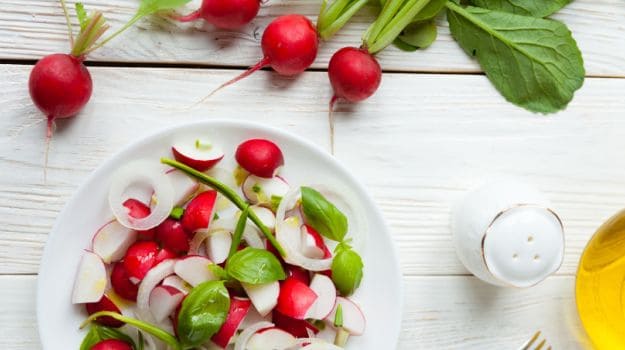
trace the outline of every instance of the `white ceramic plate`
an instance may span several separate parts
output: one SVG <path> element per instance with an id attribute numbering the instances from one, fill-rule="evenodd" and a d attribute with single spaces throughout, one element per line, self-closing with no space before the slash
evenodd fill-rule
<path id="1" fill-rule="evenodd" d="M 170 128 L 134 143 L 109 159 L 86 179 L 58 217 L 45 247 L 38 281 L 37 310 L 39 332 L 44 349 L 77 349 L 84 335 L 78 328 L 86 316 L 83 307 L 74 305 L 70 301 L 76 270 L 83 250 L 89 248 L 93 233 L 112 216 L 107 199 L 111 175 L 121 165 L 136 159 L 153 159 L 156 164 L 161 156 L 171 156 L 171 143 L 181 137 L 203 135 L 221 145 L 226 153 L 224 160 L 226 167 L 234 167 L 234 151 L 237 145 L 245 139 L 259 137 L 271 139 L 282 148 L 285 158 L 285 166 L 282 173 L 292 184 L 323 184 L 335 189 L 350 200 L 365 222 L 358 225 L 366 228 L 357 241 L 365 266 L 363 283 L 354 298 L 362 307 L 367 319 L 367 327 L 363 336 L 350 338 L 347 349 L 374 350 L 395 348 L 398 338 L 402 314 L 402 298 L 401 277 L 395 250 L 387 227 L 378 208 L 363 186 L 342 166 L 332 156 L 310 143 L 285 132 L 257 124 L 225 121 L 208 121 Z"/>

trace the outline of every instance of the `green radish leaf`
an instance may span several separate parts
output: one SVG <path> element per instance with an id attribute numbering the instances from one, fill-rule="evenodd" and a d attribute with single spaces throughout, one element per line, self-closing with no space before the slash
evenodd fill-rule
<path id="1" fill-rule="evenodd" d="M 137 350 L 141 350 L 143 346 L 137 347 L 133 340 L 129 336 L 118 330 L 114 328 L 107 327 L 95 324 L 92 324 L 90 329 L 81 343 L 80 350 L 89 350 L 96 344 L 102 341 L 109 339 L 115 339 L 123 341 L 131 345 L 133 349 Z"/>
<path id="2" fill-rule="evenodd" d="M 337 246 L 336 253 L 331 266 L 332 275 L 332 279 L 339 292 L 344 296 L 350 296 L 359 286 L 363 277 L 363 269 L 364 265 L 360 256 L 345 243 L 342 243 Z"/>
<path id="3" fill-rule="evenodd" d="M 80 26 L 82 32 L 86 28 L 87 24 L 88 16 L 85 10 L 83 3 L 79 3 L 81 2 L 75 4 L 75 9 Z"/>
<path id="4" fill-rule="evenodd" d="M 413 19 L 414 22 L 423 21 L 432 19 L 438 15 L 443 9 L 445 5 L 448 0 L 430 0 L 430 2 L 422 9 L 419 12 Z"/>
<path id="5" fill-rule="evenodd" d="M 177 335 L 183 349 L 193 348 L 197 347 L 206 342 L 216 333 L 217 333 L 225 321 L 230 307 L 230 299 L 228 291 L 225 287 L 223 281 L 207 281 L 195 287 L 191 291 L 183 301 L 178 317 L 177 330 Z"/>
<path id="6" fill-rule="evenodd" d="M 140 4 L 139 9 L 136 16 L 142 17 L 153 14 L 159 11 L 169 10 L 177 8 L 183 6 L 192 0 L 142 0 Z"/>
<path id="7" fill-rule="evenodd" d="M 569 30 L 563 23 L 553 20 L 541 19 L 474 7 L 463 7 L 451 1 L 447 3 L 449 24 L 452 35 L 466 53 L 476 58 L 492 83 L 507 100 L 532 112 L 550 113 L 558 111 L 566 107 L 583 83 L 585 73 L 581 53 Z"/>
<path id="8" fill-rule="evenodd" d="M 259 284 L 263 284 L 285 279 L 286 275 L 280 262 L 275 255 L 264 249 L 248 247 L 233 254 L 228 260 L 226 264 L 225 270 L 229 276 L 241 282 L 255 285 Z"/>
<path id="9" fill-rule="evenodd" d="M 403 51 L 409 52 L 413 52 L 418 50 L 419 48 L 408 44 L 402 41 L 401 39 L 397 38 L 396 38 L 393 43 L 394 46 Z"/>
<path id="10" fill-rule="evenodd" d="M 492 10 L 503 11 L 521 15 L 537 17 L 542 18 L 550 15 L 556 12 L 571 2 L 571 0 L 471 0 L 471 3 L 476 6 Z"/>
<path id="11" fill-rule="evenodd" d="M 437 35 L 437 27 L 433 21 L 426 21 L 422 22 L 414 22 L 407 26 L 398 37 L 401 41 L 411 46 L 421 49 L 429 47 L 436 39 Z"/>
<path id="12" fill-rule="evenodd" d="M 343 241 L 348 229 L 348 221 L 346 216 L 335 206 L 330 202 L 319 192 L 312 188 L 303 186 L 301 187 L 302 207 L 306 222 L 318 232 L 325 237 L 338 242 Z"/>

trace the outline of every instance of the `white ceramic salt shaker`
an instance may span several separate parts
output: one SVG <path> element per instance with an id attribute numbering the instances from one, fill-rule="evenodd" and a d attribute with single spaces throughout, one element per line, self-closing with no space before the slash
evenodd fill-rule
<path id="1" fill-rule="evenodd" d="M 500 286 L 509 286 L 523 288 L 535 285 L 556 271 L 562 263 L 564 250 L 564 235 L 562 222 L 543 193 L 524 183 L 510 179 L 502 179 L 485 185 L 469 193 L 456 207 L 452 216 L 452 230 L 458 256 L 467 269 L 483 281 Z"/>

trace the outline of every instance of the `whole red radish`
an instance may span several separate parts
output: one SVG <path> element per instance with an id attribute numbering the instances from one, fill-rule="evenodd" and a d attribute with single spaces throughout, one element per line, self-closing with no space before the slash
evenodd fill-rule
<path id="1" fill-rule="evenodd" d="M 261 41 L 261 45 L 264 57 L 257 63 L 251 67 L 246 71 L 233 79 L 223 84 L 211 92 L 204 100 L 210 97 L 219 90 L 240 80 L 265 67 L 269 66 L 279 74 L 285 76 L 291 76 L 304 72 L 314 61 L 317 54 L 319 41 L 316 30 L 311 21 L 304 16 L 296 14 L 291 14 L 278 17 L 271 22 L 264 31 Z"/>
<path id="2" fill-rule="evenodd" d="M 208 227 L 212 218 L 215 204 L 217 196 L 217 192 L 213 190 L 209 190 L 199 194 L 189 202 L 184 213 L 181 221 L 182 225 L 186 231 L 192 233 L 199 229 Z"/>
<path id="3" fill-rule="evenodd" d="M 356 102 L 361 101 L 373 95 L 379 86 L 381 79 L 382 70 L 375 57 L 365 50 L 353 47 L 344 47 L 335 53 L 330 60 L 328 68 L 328 74 L 334 93 L 331 104 L 333 104 L 338 97 L 350 102 Z"/>
<path id="4" fill-rule="evenodd" d="M 250 22 L 255 18 L 258 13 L 260 6 L 260 0 L 203 0 L 201 7 L 197 10 L 188 15 L 174 18 L 179 21 L 184 22 L 193 21 L 201 18 L 214 25 L 219 28 L 228 29 L 235 29 L 241 27 Z"/>
<path id="5" fill-rule="evenodd" d="M 151 209 L 147 205 L 142 202 L 138 200 L 133 198 L 128 198 L 123 204 L 128 210 L 128 215 L 133 218 L 140 219 L 144 218 L 150 215 Z M 140 240 L 153 240 L 154 238 L 155 232 L 152 228 L 151 230 L 137 231 L 139 241 Z"/>
<path id="6" fill-rule="evenodd" d="M 126 342 L 116 339 L 107 339 L 99 342 L 94 345 L 90 350 L 133 350 L 132 346 Z"/>
<path id="7" fill-rule="evenodd" d="M 86 310 L 89 315 L 102 311 L 108 311 L 117 313 L 121 314 L 120 310 L 105 294 L 101 299 L 101 300 L 95 303 L 86 303 L 85 306 Z M 98 317 L 95 321 L 100 324 L 106 326 L 116 328 L 123 327 L 124 323 L 115 319 L 111 317 Z"/>
<path id="8" fill-rule="evenodd" d="M 252 174 L 260 177 L 269 178 L 273 177 L 277 171 L 284 163 L 284 158 L 281 150 L 274 142 L 264 139 L 252 139 L 245 141 L 238 146 L 235 155 L 235 159 L 240 166 Z"/>
<path id="9" fill-rule="evenodd" d="M 318 297 L 315 292 L 299 280 L 293 277 L 289 277 L 281 283 L 276 310 L 285 315 L 295 319 L 303 319 L 305 316 L 308 310 Z"/>
<path id="10" fill-rule="evenodd" d="M 161 244 L 166 249 L 177 254 L 183 254 L 189 250 L 189 239 L 182 225 L 179 221 L 169 218 L 155 228 L 155 240 Z"/>
<path id="11" fill-rule="evenodd" d="M 115 292 L 116 293 L 123 298 L 132 301 L 136 301 L 138 292 L 138 285 L 131 282 L 130 277 L 127 272 L 123 262 L 117 262 L 113 267 L 110 278 L 112 287 Z"/>
<path id="12" fill-rule="evenodd" d="M 139 283 L 145 276 L 149 270 L 160 262 L 166 259 L 175 258 L 175 255 L 166 249 L 160 249 L 156 242 L 150 241 L 139 241 L 130 246 L 124 258 L 123 264 L 132 283 Z"/>

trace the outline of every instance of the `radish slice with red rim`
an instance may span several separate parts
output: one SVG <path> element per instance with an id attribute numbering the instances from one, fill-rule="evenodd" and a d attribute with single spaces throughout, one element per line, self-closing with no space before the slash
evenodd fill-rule
<path id="1" fill-rule="evenodd" d="M 246 350 L 248 341 L 254 334 L 260 330 L 268 328 L 274 327 L 274 323 L 263 321 L 261 321 L 250 326 L 244 329 L 239 335 L 236 340 L 234 350 Z"/>
<path id="2" fill-rule="evenodd" d="M 246 348 L 249 350 L 264 350 L 268 349 L 277 350 L 285 350 L 290 348 L 296 344 L 296 339 L 294 336 L 287 332 L 278 328 L 269 328 L 267 329 L 263 329 L 255 333 L 249 340 Z"/>
<path id="3" fill-rule="evenodd" d="M 141 282 L 139 286 L 137 297 L 137 307 L 139 312 L 146 317 L 150 317 L 152 318 L 146 321 L 153 321 L 154 318 L 149 309 L 149 298 L 153 289 L 163 280 L 174 273 L 174 267 L 176 263 L 176 259 L 169 259 L 163 261 L 149 270 Z"/>
<path id="4" fill-rule="evenodd" d="M 92 252 L 87 251 L 83 255 L 80 262 L 74 284 L 72 299 L 72 303 L 76 304 L 83 303 L 94 303 L 99 301 L 104 294 L 107 284 L 107 275 L 105 265 L 99 256 Z"/>
<path id="5" fill-rule="evenodd" d="M 97 231 L 92 240 L 92 246 L 93 252 L 100 256 L 106 264 L 117 261 L 123 258 L 127 250 L 137 239 L 137 232 L 122 225 L 117 220 L 112 220 L 103 226 Z"/>
<path id="6" fill-rule="evenodd" d="M 115 172 L 112 178 L 111 185 L 109 192 L 109 204 L 114 215 L 119 222 L 126 227 L 136 230 L 147 230 L 156 227 L 168 217 L 174 205 L 174 191 L 171 182 L 160 167 L 155 167 L 152 162 L 142 161 L 135 161 L 124 166 Z M 149 186 L 153 192 L 154 204 L 149 215 L 143 218 L 134 218 L 128 215 L 128 209 L 122 204 L 129 198 L 128 195 L 132 188 L 138 186 Z"/>
<path id="7" fill-rule="evenodd" d="M 253 175 L 249 175 L 242 184 L 242 191 L 246 198 L 252 203 L 257 204 L 270 205 L 273 198 L 281 198 L 288 193 L 290 187 L 283 178 L 277 176 L 270 178 L 264 178 Z"/>
<path id="8" fill-rule="evenodd" d="M 172 151 L 176 160 L 189 166 L 199 171 L 205 171 L 215 166 L 225 156 L 222 148 L 206 140 L 200 139 L 187 139 L 187 140 L 175 143 L 172 147 Z"/>

